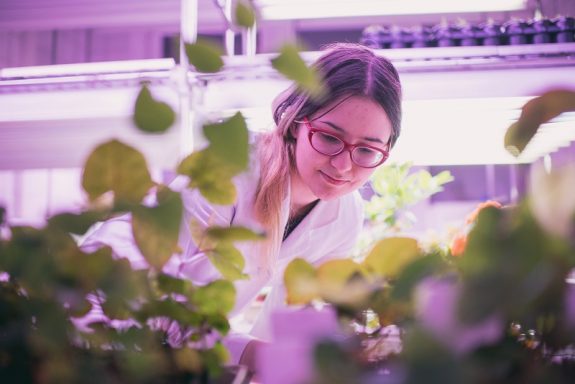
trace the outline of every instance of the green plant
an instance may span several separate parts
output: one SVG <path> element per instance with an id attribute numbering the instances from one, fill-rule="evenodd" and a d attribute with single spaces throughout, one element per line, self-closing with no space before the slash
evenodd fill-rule
<path id="1" fill-rule="evenodd" d="M 183 207 L 180 194 L 152 179 L 144 156 L 134 148 L 115 139 L 99 145 L 89 156 L 83 170 L 82 185 L 90 201 L 87 209 L 79 213 L 63 213 L 49 218 L 44 228 L 13 226 L 6 222 L 4 208 L 0 210 L 0 375 L 1 382 L 44 383 L 78 382 L 111 383 L 208 383 L 221 374 L 228 353 L 220 342 L 230 329 L 227 317 L 235 302 L 234 280 L 249 278 L 243 272 L 244 259 L 233 242 L 262 239 L 262 235 L 240 227 L 214 227 L 194 229 L 193 237 L 221 273 L 222 279 L 200 286 L 162 273 L 162 268 L 174 252 L 178 252 L 177 242 Z M 209 146 L 186 157 L 177 167 L 177 173 L 190 177 L 189 188 L 197 188 L 207 200 L 217 204 L 232 204 L 237 195 L 231 178 L 247 169 L 249 156 L 248 135 L 244 118 L 239 113 L 224 121 L 203 126 Z M 75 240 L 97 222 L 125 213 L 131 214 L 132 232 L 137 246 L 149 265 L 147 269 L 134 271 L 127 260 L 114 258 L 111 249 L 105 247 L 91 254 L 79 248 Z M 136 101 L 133 124 L 146 134 L 164 133 L 175 122 L 175 115 L 170 106 L 155 97 L 149 84 L 144 82 Z M 312 94 L 319 85 L 315 75 L 303 62 L 296 48 L 288 45 L 271 64 Z M 188 60 L 198 72 L 216 72 L 224 69 L 220 50 L 205 42 L 185 43 Z M 126 326 L 116 327 L 108 320 L 92 323 L 90 329 L 76 328 L 74 319 L 85 315 L 92 306 L 87 298 L 91 293 L 103 298 L 102 310 L 109 320 L 122 320 Z M 254 13 L 247 2 L 237 4 L 236 21 L 241 28 L 253 25 Z M 178 345 L 169 345 L 166 327 L 153 326 L 157 319 L 176 326 L 181 332 Z M 144 197 L 154 197 L 155 204 L 143 204 Z"/>
<path id="2" fill-rule="evenodd" d="M 200 287 L 162 273 L 162 267 L 176 250 L 183 206 L 180 194 L 152 181 L 143 155 L 133 148 L 114 139 L 97 147 L 87 159 L 81 184 L 95 207 L 80 213 L 64 213 L 51 217 L 44 228 L 7 226 L 8 235 L 0 242 L 0 269 L 8 274 L 0 289 L 0 356 L 0 376 L 19 382 L 188 382 L 192 380 L 203 382 L 219 374 L 228 354 L 219 341 L 230 330 L 226 315 L 235 303 L 235 291 L 232 281 L 242 277 L 243 259 L 238 260 L 233 241 L 262 238 L 245 228 L 208 228 L 202 235 L 212 243 L 223 244 L 210 251 L 220 261 L 215 265 L 225 278 Z M 178 171 L 191 177 L 191 188 L 199 188 L 208 199 L 230 203 L 235 198 L 231 177 L 244 170 L 248 162 L 247 128 L 240 114 L 223 123 L 205 126 L 205 131 L 211 146 L 184 159 Z M 93 224 L 111 216 L 129 212 L 132 216 L 132 232 L 137 245 L 150 267 L 145 270 L 134 271 L 127 260 L 112 258 L 112 249 L 106 248 L 89 254 L 78 247 L 72 235 L 81 235 Z M 86 298 L 93 293 L 105 298 L 102 309 L 108 318 L 117 320 L 132 319 L 140 324 L 124 330 L 115 329 L 106 321 L 91 325 L 91 330 L 75 328 L 72 319 L 85 315 L 91 306 Z M 181 345 L 171 349 L 167 344 L 166 329 L 147 328 L 146 324 L 159 318 L 168 319 L 182 329 Z M 143 197 L 152 193 L 158 202 L 151 206 L 142 203 Z M 201 181 L 216 172 L 219 180 L 210 183 Z M 233 150 L 220 138 L 222 134 L 235 143 Z M 102 197 L 112 194 L 112 203 L 102 204 Z M 218 335 L 215 342 L 207 342 L 210 334 Z"/>
<path id="3" fill-rule="evenodd" d="M 443 185 L 453 180 L 452 176 L 449 171 L 443 171 L 433 176 L 426 170 L 412 171 L 412 163 L 403 164 L 392 164 L 378 168 L 371 177 L 371 184 L 375 193 L 366 204 L 366 212 L 368 220 L 374 224 L 382 224 L 390 228 L 396 228 L 400 225 L 399 220 L 402 215 L 408 221 L 402 225 L 407 226 L 415 221 L 415 217 L 407 208 L 441 191 Z"/>
<path id="4" fill-rule="evenodd" d="M 340 382 L 447 383 L 572 383 L 575 377 L 575 286 L 568 281 L 575 264 L 575 207 L 572 191 L 575 180 L 573 165 L 534 179 L 535 191 L 516 206 L 500 208 L 489 205 L 481 210 L 460 255 L 454 258 L 447 247 L 439 247 L 431 252 L 420 249 L 415 239 L 392 237 L 381 239 L 361 262 L 345 261 L 330 261 L 315 268 L 301 260 L 294 261 L 286 268 L 285 279 L 289 301 L 298 304 L 309 304 L 316 300 L 327 302 L 336 307 L 343 320 L 364 321 L 366 311 L 374 311 L 381 326 L 396 324 L 402 328 L 402 351 L 388 356 L 368 356 L 365 346 L 365 338 L 386 341 L 379 328 L 367 327 L 369 334 L 353 334 L 345 341 L 324 341 L 316 347 L 316 383 Z M 575 110 L 575 92 L 562 90 L 547 93 L 531 101 L 517 123 L 510 127 L 505 145 L 523 149 L 540 124 L 567 110 Z M 334 376 L 334 366 L 345 370 Z"/>
<path id="5" fill-rule="evenodd" d="M 451 173 L 447 170 L 434 175 L 424 169 L 414 171 L 411 162 L 401 164 L 391 164 L 380 167 L 376 170 L 370 179 L 372 189 L 374 193 L 365 204 L 366 223 L 354 251 L 353 258 L 362 259 L 378 241 L 387 236 L 395 236 L 408 229 L 418 220 L 415 215 L 409 208 L 437 193 L 443 190 L 443 185 L 453 180 Z"/>

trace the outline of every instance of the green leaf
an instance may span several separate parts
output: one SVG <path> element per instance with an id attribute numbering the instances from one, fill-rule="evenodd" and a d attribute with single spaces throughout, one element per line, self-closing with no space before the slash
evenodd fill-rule
<path id="1" fill-rule="evenodd" d="M 243 270 L 245 261 L 240 251 L 230 243 L 221 243 L 216 246 L 215 250 L 207 253 L 209 259 L 214 266 L 222 275 L 226 279 L 233 281 L 233 280 L 246 279 L 249 277 L 242 272 Z"/>
<path id="2" fill-rule="evenodd" d="M 193 242 L 203 251 L 215 249 L 217 242 L 208 237 L 206 233 L 206 229 L 204 225 L 203 225 L 198 221 L 196 219 L 192 218 L 190 222 L 190 234 Z"/>
<path id="3" fill-rule="evenodd" d="M 6 218 L 6 209 L 2 206 L 0 206 L 0 226 L 4 224 L 5 224 Z"/>
<path id="4" fill-rule="evenodd" d="M 366 279 L 366 272 L 363 266 L 349 259 L 328 260 L 317 268 L 317 277 L 320 294 L 326 301 L 341 305 L 348 307 L 360 307 L 364 305 L 372 290 Z"/>
<path id="5" fill-rule="evenodd" d="M 97 283 L 99 288 L 106 296 L 105 302 L 109 307 L 104 306 L 104 311 L 109 310 L 113 311 L 112 319 L 117 316 L 123 318 L 129 318 L 132 304 L 136 300 L 141 300 L 149 290 L 148 270 L 133 270 L 130 263 L 127 259 L 118 259 L 113 261 L 112 269 L 108 271 Z"/>
<path id="6" fill-rule="evenodd" d="M 305 260 L 300 258 L 296 258 L 290 262 L 286 268 L 283 277 L 286 290 L 286 299 L 289 305 L 308 304 L 313 300 L 319 298 L 319 294 L 317 281 L 316 272 L 313 266 Z"/>
<path id="7" fill-rule="evenodd" d="M 133 119 L 136 126 L 141 130 L 148 133 L 161 133 L 166 131 L 175 123 L 175 114 L 171 107 L 164 102 L 159 101 L 154 98 L 148 86 L 144 84 L 139 93 L 136 100 Z"/>
<path id="8" fill-rule="evenodd" d="M 222 369 L 225 363 L 229 361 L 230 356 L 228 350 L 219 342 L 214 345 L 215 346 L 211 349 L 200 350 L 200 355 L 201 353 L 203 363 L 208 372 L 208 376 L 212 378 L 216 378 L 221 375 Z"/>
<path id="9" fill-rule="evenodd" d="M 236 199 L 236 189 L 231 179 L 233 175 L 233 173 L 224 161 L 218 157 L 211 151 L 206 150 L 194 152 L 183 160 L 178 167 L 178 173 L 186 175 L 190 177 L 189 188 L 198 188 L 203 196 L 209 201 L 214 204 L 227 205 L 234 203 Z"/>
<path id="10" fill-rule="evenodd" d="M 235 176 L 248 168 L 249 155 L 248 132 L 245 120 L 241 114 L 239 112 L 231 118 L 221 123 L 205 125 L 204 132 L 210 143 L 209 147 L 201 151 L 192 153 L 179 164 L 177 172 L 186 175 L 190 178 L 190 188 L 198 188 L 204 197 L 213 203 L 225 205 L 232 204 L 236 198 L 236 190 L 231 179 Z"/>
<path id="11" fill-rule="evenodd" d="M 256 18 L 254 10 L 249 2 L 241 1 L 237 3 L 235 10 L 235 23 L 239 26 L 246 28 L 252 28 L 255 24 Z"/>
<path id="12" fill-rule="evenodd" d="M 417 258 L 421 256 L 421 251 L 416 240 L 412 238 L 402 237 L 385 238 L 378 242 L 370 252 L 363 263 L 366 268 L 379 276 L 387 278 L 395 278 L 402 270 L 405 266 Z"/>
<path id="13" fill-rule="evenodd" d="M 153 185 L 144 156 L 137 150 L 117 140 L 112 140 L 98 146 L 89 156 L 85 164 L 82 179 L 82 186 L 92 201 L 109 191 L 113 191 L 116 200 L 139 203 Z"/>
<path id="14" fill-rule="evenodd" d="M 217 280 L 209 284 L 198 288 L 192 293 L 192 303 L 197 306 L 198 311 L 204 314 L 226 314 L 232 310 L 234 306 L 236 297 L 236 293 L 234 285 L 230 281 L 224 280 Z"/>
<path id="15" fill-rule="evenodd" d="M 53 216 L 47 220 L 50 227 L 56 227 L 64 231 L 75 234 L 83 234 L 94 224 L 107 218 L 109 212 L 101 211 L 89 211 L 78 214 L 72 213 L 64 213 Z"/>
<path id="16" fill-rule="evenodd" d="M 331 284 L 344 285 L 355 272 L 363 273 L 363 269 L 361 265 L 349 259 L 334 259 L 326 262 L 320 265 L 317 270 L 317 276 L 320 282 L 331 283 Z"/>
<path id="17" fill-rule="evenodd" d="M 505 147 L 512 155 L 517 156 L 521 153 L 533 137 L 541 125 L 545 123 L 564 112 L 571 111 L 575 111 L 575 91 L 564 89 L 556 89 L 544 93 L 540 96 L 530 100 L 523 106 L 521 114 L 517 122 L 513 123 L 507 130 L 504 140 Z"/>
<path id="18" fill-rule="evenodd" d="M 204 134 L 210 143 L 209 150 L 226 163 L 229 167 L 230 171 L 236 174 L 247 169 L 249 158 L 249 147 L 248 143 L 249 139 L 248 130 L 245 119 L 241 113 L 237 112 L 234 116 L 220 123 L 212 124 L 208 124 L 204 126 Z"/>
<path id="19" fill-rule="evenodd" d="M 146 303 L 137 313 L 137 317 L 142 321 L 150 318 L 163 317 L 167 317 L 178 322 L 180 325 L 194 327 L 200 326 L 202 322 L 202 316 L 195 311 L 192 311 L 182 303 L 171 299 L 164 299 Z"/>
<path id="20" fill-rule="evenodd" d="M 316 371 L 321 377 L 321 383 L 329 383 L 336 384 L 365 382 L 361 380 L 362 376 L 367 376 L 360 369 L 356 360 L 358 360 L 355 355 L 360 355 L 359 351 L 353 350 L 348 345 L 331 340 L 326 339 L 320 341 L 316 344 L 313 352 L 314 364 Z M 379 381 L 385 382 L 383 379 Z"/>
<path id="21" fill-rule="evenodd" d="M 113 295 L 115 296 L 110 296 L 101 304 L 103 311 L 106 315 L 112 319 L 127 320 L 131 318 L 131 312 L 127 304 L 127 302 L 117 295 Z"/>
<path id="22" fill-rule="evenodd" d="M 183 204 L 180 196 L 177 192 L 172 192 L 171 197 L 160 203 L 158 206 L 150 208 L 142 206 L 135 208 L 132 212 L 132 229 L 135 241 L 142 254 L 150 264 L 159 271 L 178 248 L 178 241 L 180 224 L 182 217 Z"/>
<path id="23" fill-rule="evenodd" d="M 222 58 L 222 51 L 219 46 L 209 41 L 200 39 L 195 43 L 185 43 L 185 49 L 189 62 L 195 67 L 198 72 L 209 73 L 214 73 L 220 71 L 224 64 Z"/>
<path id="24" fill-rule="evenodd" d="M 313 97 L 319 99 L 327 92 L 318 73 L 313 69 L 307 66 L 303 59 L 300 56 L 298 46 L 287 44 L 281 48 L 280 55 L 271 60 L 272 66 L 279 72 L 287 78 L 295 82 L 299 88 L 307 92 Z"/>
<path id="25" fill-rule="evenodd" d="M 191 292 L 194 288 L 194 287 L 191 281 L 173 277 L 162 273 L 157 276 L 158 288 L 165 293 L 172 293 L 187 294 Z"/>
<path id="26" fill-rule="evenodd" d="M 210 240 L 218 242 L 250 241 L 253 241 L 265 239 L 265 235 L 261 233 L 257 233 L 245 227 L 236 226 L 226 227 L 222 227 L 212 226 L 207 229 L 205 233 L 209 238 Z"/>
<path id="27" fill-rule="evenodd" d="M 205 319 L 206 323 L 216 330 L 222 335 L 224 336 L 228 334 L 230 330 L 230 325 L 228 320 L 225 315 L 220 313 L 206 315 Z"/>
<path id="28" fill-rule="evenodd" d="M 222 205 L 228 205 L 232 204 L 236 201 L 237 195 L 237 191 L 232 181 L 228 179 L 222 179 L 211 183 L 207 183 L 199 185 L 199 188 L 203 196 L 209 201 L 215 204 Z"/>
<path id="29" fill-rule="evenodd" d="M 180 349 L 174 349 L 173 353 L 174 355 L 174 361 L 179 371 L 188 372 L 193 372 L 199 374 L 201 373 L 201 358 L 200 354 L 197 350 L 190 348 L 185 347 Z"/>
<path id="30" fill-rule="evenodd" d="M 108 247 L 103 247 L 92 253 L 79 255 L 75 257 L 67 263 L 59 263 L 60 271 L 63 275 L 74 276 L 79 281 L 87 292 L 92 292 L 100 287 L 100 282 L 108 278 L 118 263 L 112 258 L 112 249 Z"/>
<path id="31" fill-rule="evenodd" d="M 454 178 L 450 171 L 446 170 L 445 170 L 436 175 L 432 177 L 435 179 L 435 183 L 439 186 L 445 184 L 454 180 Z"/>

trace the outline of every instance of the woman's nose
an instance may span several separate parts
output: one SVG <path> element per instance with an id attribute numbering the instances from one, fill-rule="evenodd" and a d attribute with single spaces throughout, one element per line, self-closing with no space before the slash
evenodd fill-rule
<path id="1" fill-rule="evenodd" d="M 331 165 L 335 168 L 342 174 L 348 171 L 353 167 L 353 163 L 351 159 L 351 153 L 345 148 L 342 152 L 336 155 L 331 157 Z"/>

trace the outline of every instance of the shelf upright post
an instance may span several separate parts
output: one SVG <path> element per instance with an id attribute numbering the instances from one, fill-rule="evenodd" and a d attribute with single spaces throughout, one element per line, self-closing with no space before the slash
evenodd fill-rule
<path id="1" fill-rule="evenodd" d="M 177 82 L 179 98 L 180 120 L 180 158 L 183 158 L 193 151 L 195 144 L 194 135 L 195 125 L 195 113 L 192 109 L 193 96 L 189 79 L 190 64 L 186 54 L 185 43 L 195 43 L 197 39 L 198 29 L 198 0 L 181 0 L 180 30 L 179 63 L 177 70 Z"/>

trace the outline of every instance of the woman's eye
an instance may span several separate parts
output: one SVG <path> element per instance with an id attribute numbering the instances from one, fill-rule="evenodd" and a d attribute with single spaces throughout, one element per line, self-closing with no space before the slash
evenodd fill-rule
<path id="1" fill-rule="evenodd" d="M 374 155 L 376 152 L 376 151 L 370 148 L 364 147 L 357 147 L 356 151 L 361 155 L 364 156 Z"/>
<path id="2" fill-rule="evenodd" d="M 320 133 L 320 138 L 325 142 L 329 144 L 339 144 L 341 141 L 337 138 L 328 134 Z"/>

